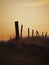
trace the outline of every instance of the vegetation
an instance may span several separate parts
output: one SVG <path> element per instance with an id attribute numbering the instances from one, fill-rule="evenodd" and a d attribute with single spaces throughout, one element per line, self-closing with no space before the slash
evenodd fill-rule
<path id="1" fill-rule="evenodd" d="M 10 40 L 6 42 L 2 41 L 0 43 L 0 65 L 49 65 L 49 38 L 39 38 L 33 37 L 35 38 L 21 38 L 17 40 L 15 38 Z"/>

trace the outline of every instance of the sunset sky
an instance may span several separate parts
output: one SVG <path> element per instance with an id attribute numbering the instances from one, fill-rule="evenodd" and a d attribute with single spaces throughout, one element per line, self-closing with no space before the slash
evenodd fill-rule
<path id="1" fill-rule="evenodd" d="M 49 36 L 49 0 L 0 0 L 0 39 L 4 39 L 9 38 L 10 35 L 13 35 L 14 37 L 15 33 L 15 29 L 14 22 L 18 20 L 19 22 L 19 27 L 20 29 L 22 23 L 24 27 L 23 30 L 23 36 L 26 36 L 27 34 L 27 30 L 29 26 L 30 30 L 30 34 L 31 36 L 31 31 L 33 28 L 36 32 L 37 29 L 41 35 L 42 30 L 44 33 L 44 35 L 47 31 Z"/>

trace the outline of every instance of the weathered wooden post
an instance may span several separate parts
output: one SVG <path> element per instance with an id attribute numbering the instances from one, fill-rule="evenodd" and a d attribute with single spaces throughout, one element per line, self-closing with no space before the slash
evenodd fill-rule
<path id="1" fill-rule="evenodd" d="M 32 30 L 32 37 L 34 37 L 34 30 Z"/>
<path id="2" fill-rule="evenodd" d="M 37 29 L 36 32 L 36 37 L 39 37 L 39 33 Z"/>
<path id="3" fill-rule="evenodd" d="M 22 39 L 22 35 L 23 25 L 21 25 L 21 37 Z"/>
<path id="4" fill-rule="evenodd" d="M 45 38 L 47 37 L 47 33 L 46 31 Z"/>
<path id="5" fill-rule="evenodd" d="M 29 27 L 28 29 L 28 39 L 29 37 Z"/>
<path id="6" fill-rule="evenodd" d="M 20 39 L 19 38 L 19 28 L 18 21 L 15 21 L 15 26 L 16 36 L 16 40 Z"/>
<path id="7" fill-rule="evenodd" d="M 44 37 L 44 33 L 42 31 L 42 37 Z"/>

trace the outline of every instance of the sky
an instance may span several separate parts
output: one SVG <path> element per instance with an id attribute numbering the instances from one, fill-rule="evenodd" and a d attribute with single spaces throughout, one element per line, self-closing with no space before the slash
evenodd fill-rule
<path id="1" fill-rule="evenodd" d="M 8 39 L 10 35 L 11 36 L 14 36 L 15 34 L 15 27 L 14 22 L 17 21 L 19 22 L 19 30 L 21 30 L 21 24 L 23 24 L 23 36 L 26 36 L 27 34 L 27 30 L 29 26 L 30 29 L 30 36 L 31 34 L 32 28 L 34 31 L 38 30 L 41 36 L 42 31 L 43 33 L 44 31 L 44 35 L 47 31 L 49 36 L 49 28 L 48 30 L 49 26 L 49 0 L 0 0 L 0 39 Z"/>

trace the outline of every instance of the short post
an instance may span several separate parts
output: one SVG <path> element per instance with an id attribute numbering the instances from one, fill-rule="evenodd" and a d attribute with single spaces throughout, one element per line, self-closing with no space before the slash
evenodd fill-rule
<path id="1" fill-rule="evenodd" d="M 44 37 L 44 33 L 42 31 L 42 37 Z"/>
<path id="2" fill-rule="evenodd" d="M 47 37 L 47 33 L 46 31 L 45 38 Z"/>
<path id="3" fill-rule="evenodd" d="M 34 37 L 34 30 L 32 30 L 32 37 Z"/>
<path id="4" fill-rule="evenodd" d="M 21 25 L 21 37 L 22 39 L 22 35 L 23 25 Z"/>
<path id="5" fill-rule="evenodd" d="M 28 39 L 29 37 L 29 27 L 28 29 Z"/>
<path id="6" fill-rule="evenodd" d="M 39 37 L 39 33 L 37 29 L 36 32 L 36 37 Z"/>

